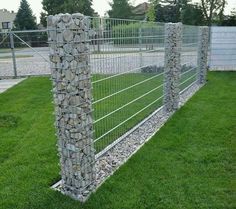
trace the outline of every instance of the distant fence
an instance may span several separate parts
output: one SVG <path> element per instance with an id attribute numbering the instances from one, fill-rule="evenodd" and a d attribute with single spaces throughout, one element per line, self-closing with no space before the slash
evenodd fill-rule
<path id="1" fill-rule="evenodd" d="M 48 75 L 50 74 L 50 65 L 48 56 L 49 52 L 47 30 L 33 30 L 31 31 L 11 31 L 4 33 L 0 33 L 0 78 L 14 77 L 23 76 Z"/>
<path id="2" fill-rule="evenodd" d="M 127 67 L 130 69 L 145 67 L 146 72 L 151 68 L 156 66 L 160 70 L 164 63 L 164 23 L 157 23 L 141 21 L 106 18 L 91 18 L 91 31 L 89 35 L 90 42 L 89 46 L 91 55 L 90 60 L 91 69 L 93 73 L 105 72 L 109 73 L 111 69 L 118 72 Z M 50 75 L 51 71 L 48 56 L 49 52 L 48 43 L 48 30 L 33 30 L 31 31 L 20 31 L 0 32 L 0 78 L 14 77 L 19 76 L 27 76 Z M 236 70 L 236 27 L 216 27 L 211 27 L 209 55 L 210 54 L 208 63 L 210 70 Z M 194 47 L 197 47 L 198 39 L 197 33 L 198 27 L 190 26 L 183 26 L 183 46 L 187 47 L 182 57 L 182 63 L 186 63 L 191 64 L 196 63 L 196 52 L 193 51 Z"/>
<path id="3" fill-rule="evenodd" d="M 211 39 L 210 47 L 210 51 L 209 64 L 210 70 L 218 70 L 222 71 L 223 70 L 236 70 L 236 27 L 211 27 L 211 36 L 210 41 Z"/>

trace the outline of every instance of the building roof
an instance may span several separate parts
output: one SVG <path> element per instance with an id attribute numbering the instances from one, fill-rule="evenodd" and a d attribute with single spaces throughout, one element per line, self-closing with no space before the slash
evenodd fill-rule
<path id="1" fill-rule="evenodd" d="M 136 6 L 132 9 L 133 14 L 138 15 L 145 15 L 147 12 L 149 8 L 149 3 L 145 2 L 143 3 L 142 3 Z"/>

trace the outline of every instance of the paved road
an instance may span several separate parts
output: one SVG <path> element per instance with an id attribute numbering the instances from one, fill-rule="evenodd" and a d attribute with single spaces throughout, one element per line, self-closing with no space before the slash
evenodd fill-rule
<path id="1" fill-rule="evenodd" d="M 126 53 L 114 53 L 115 47 L 109 53 L 99 54 L 92 54 L 90 58 L 91 62 L 91 69 L 93 73 L 101 73 L 110 74 L 130 71 L 133 72 L 132 70 L 141 66 L 153 65 L 162 66 L 164 65 L 164 55 L 163 48 L 159 48 L 156 52 L 146 52 L 142 53 L 142 57 L 136 48 L 126 48 L 118 49 L 123 51 Z M 19 76 L 30 75 L 39 75 L 50 74 L 50 64 L 45 60 L 48 60 L 48 48 L 34 48 L 39 53 L 36 53 L 29 49 L 16 50 L 17 73 Z M 0 77 L 7 76 L 13 76 L 13 68 L 12 59 L 6 56 L 12 55 L 9 53 L 0 53 Z M 182 58 L 182 64 L 192 65 L 196 65 L 196 52 L 191 52 L 191 49 L 190 52 L 184 52 Z"/>

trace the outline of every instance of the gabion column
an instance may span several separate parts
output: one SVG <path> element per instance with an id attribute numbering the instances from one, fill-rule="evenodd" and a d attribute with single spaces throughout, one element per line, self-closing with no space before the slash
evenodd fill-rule
<path id="1" fill-rule="evenodd" d="M 198 78 L 199 84 L 203 84 L 206 82 L 207 68 L 208 54 L 209 36 L 209 27 L 205 26 L 204 27 L 200 27 L 199 32 L 199 38 L 198 55 Z"/>
<path id="2" fill-rule="evenodd" d="M 58 141 L 58 148 L 60 157 L 61 173 L 62 182 L 60 186 L 63 193 L 68 195 L 77 200 L 84 201 L 89 194 L 93 191 L 95 182 L 95 152 L 93 144 L 92 109 L 91 78 L 91 74 L 89 66 L 89 49 L 88 36 L 90 23 L 90 19 L 80 14 L 61 14 L 54 16 L 48 16 L 48 23 L 51 67 L 53 86 L 53 92 L 55 107 L 57 133 Z"/>
<path id="3" fill-rule="evenodd" d="M 182 24 L 180 23 L 169 23 L 165 24 L 165 57 L 164 78 L 164 105 L 165 111 L 170 112 L 172 112 L 178 109 L 179 103 L 179 84 L 181 68 L 181 57 L 182 35 Z"/>

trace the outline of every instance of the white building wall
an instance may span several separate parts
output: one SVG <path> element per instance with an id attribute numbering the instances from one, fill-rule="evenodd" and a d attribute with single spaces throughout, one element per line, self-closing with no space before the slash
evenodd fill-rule
<path id="1" fill-rule="evenodd" d="M 211 71 L 212 70 L 236 70 L 236 27 L 211 27 L 211 38 L 210 55 L 210 59 L 209 63 Z"/>
<path id="2" fill-rule="evenodd" d="M 0 9 L 0 30 L 3 31 L 1 30 L 5 31 L 4 30 L 2 27 L 2 23 L 5 22 L 10 22 L 10 28 L 14 27 L 13 26 L 13 23 L 15 19 L 16 15 L 16 13 L 8 11 L 9 10 L 4 9 Z"/>

